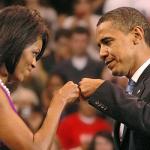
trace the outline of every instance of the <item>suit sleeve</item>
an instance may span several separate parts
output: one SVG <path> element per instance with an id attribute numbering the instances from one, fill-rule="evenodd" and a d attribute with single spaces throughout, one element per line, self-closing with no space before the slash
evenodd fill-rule
<path id="1" fill-rule="evenodd" d="M 143 132 L 149 135 L 150 135 L 150 104 L 144 101 L 137 97 L 126 94 L 125 91 L 124 91 L 109 81 L 105 81 L 96 91 L 93 95 L 91 95 L 88 99 L 89 104 L 93 105 L 94 107 L 108 115 L 116 120 L 117 120 L 127 125 L 129 128 Z"/>

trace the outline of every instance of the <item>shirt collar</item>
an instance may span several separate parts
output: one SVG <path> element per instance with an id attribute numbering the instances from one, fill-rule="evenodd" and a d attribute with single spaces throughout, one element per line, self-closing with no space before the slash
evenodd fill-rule
<path id="1" fill-rule="evenodd" d="M 150 57 L 138 70 L 134 73 L 131 79 L 135 82 L 137 82 L 139 78 L 143 72 L 147 67 L 150 63 Z"/>

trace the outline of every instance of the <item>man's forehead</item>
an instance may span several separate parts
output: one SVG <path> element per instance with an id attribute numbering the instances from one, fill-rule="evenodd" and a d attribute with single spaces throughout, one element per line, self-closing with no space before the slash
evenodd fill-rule
<path id="1" fill-rule="evenodd" d="M 115 26 L 112 21 L 106 21 L 104 22 L 103 22 L 99 25 L 97 26 L 96 31 L 96 39 L 99 40 L 105 37 L 113 36 L 115 33 L 121 31 L 116 27 Z"/>
<path id="2" fill-rule="evenodd" d="M 107 21 L 103 22 L 99 25 L 97 27 L 96 32 L 100 34 L 104 32 L 109 31 L 113 28 L 115 28 L 112 22 L 110 21 Z"/>

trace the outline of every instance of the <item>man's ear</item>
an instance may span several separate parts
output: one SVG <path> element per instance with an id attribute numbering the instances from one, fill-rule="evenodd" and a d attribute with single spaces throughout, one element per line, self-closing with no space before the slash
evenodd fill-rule
<path id="1" fill-rule="evenodd" d="M 133 43 L 135 45 L 139 44 L 144 38 L 144 30 L 139 26 L 137 26 L 133 28 L 131 32 L 132 33 Z"/>

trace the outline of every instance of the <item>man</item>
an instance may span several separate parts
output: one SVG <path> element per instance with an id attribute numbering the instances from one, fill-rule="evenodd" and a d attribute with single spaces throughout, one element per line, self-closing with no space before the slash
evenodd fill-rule
<path id="1" fill-rule="evenodd" d="M 89 103 L 98 109 L 104 112 L 118 121 L 125 124 L 128 127 L 125 127 L 123 135 L 123 140 L 120 144 L 119 137 L 118 135 L 117 148 L 123 150 L 149 150 L 150 148 L 150 105 L 149 106 L 150 98 L 150 37 L 150 25 L 143 15 L 135 9 L 131 8 L 123 7 L 111 11 L 102 16 L 97 24 L 96 37 L 100 50 L 100 56 L 105 62 L 107 66 L 112 72 L 113 75 L 121 76 L 125 76 L 133 80 L 134 84 L 134 88 L 131 89 L 131 85 L 129 86 L 128 93 L 126 93 L 116 86 L 107 81 L 99 79 L 91 79 L 85 78 L 80 81 L 79 85 L 81 92 L 84 97 L 89 97 Z M 116 131 L 119 131 L 118 127 Z"/>

